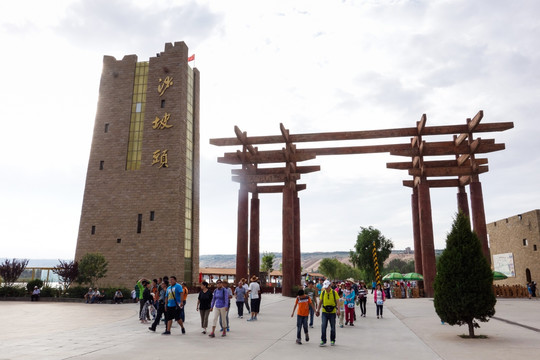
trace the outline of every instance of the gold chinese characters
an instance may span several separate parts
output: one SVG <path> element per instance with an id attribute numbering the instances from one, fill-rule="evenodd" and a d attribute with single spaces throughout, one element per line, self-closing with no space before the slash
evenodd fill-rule
<path id="1" fill-rule="evenodd" d="M 171 115 L 169 113 L 165 113 L 165 114 L 160 120 L 160 118 L 156 116 L 154 121 L 152 123 L 152 128 L 161 130 L 172 127 L 174 125 L 169 125 L 168 122 L 170 118 Z"/>
<path id="2" fill-rule="evenodd" d="M 167 155 L 168 150 L 157 150 L 153 152 L 153 160 L 151 165 L 160 164 L 159 168 L 166 167 L 168 167 L 168 153 Z"/>
<path id="3" fill-rule="evenodd" d="M 171 76 L 167 76 L 163 81 L 160 77 L 159 82 L 158 89 L 157 89 L 160 96 L 162 96 L 169 87 L 173 85 L 173 79 Z"/>

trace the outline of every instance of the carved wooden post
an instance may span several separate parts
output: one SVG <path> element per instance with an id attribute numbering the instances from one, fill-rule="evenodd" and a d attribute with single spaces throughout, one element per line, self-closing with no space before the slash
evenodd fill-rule
<path id="1" fill-rule="evenodd" d="M 301 285 L 301 254 L 300 231 L 300 202 L 297 191 L 294 191 L 294 275 L 293 284 L 298 286 Z"/>
<path id="2" fill-rule="evenodd" d="M 422 247 L 420 231 L 419 209 L 418 200 L 418 188 L 413 186 L 413 194 L 411 195 L 412 215 L 413 230 L 414 250 L 415 272 L 423 274 L 422 259 Z"/>
<path id="3" fill-rule="evenodd" d="M 468 202 L 467 194 L 464 186 L 459 186 L 457 196 L 458 210 L 461 210 L 466 216 L 470 218 Z"/>
<path id="4" fill-rule="evenodd" d="M 423 270 L 422 274 L 424 278 L 424 290 L 427 297 L 433 297 L 433 282 L 436 274 L 435 257 L 433 231 L 431 205 L 429 186 L 425 180 L 418 185 L 418 191 L 420 222 L 420 229 L 422 248 L 422 262 Z"/>
<path id="5" fill-rule="evenodd" d="M 294 282 L 294 229 L 293 190 L 289 181 L 288 180 L 283 188 L 283 195 L 282 236 L 282 271 L 283 275 L 282 288 L 282 294 L 285 296 L 293 296 L 292 289 Z"/>
<path id="6" fill-rule="evenodd" d="M 242 278 L 247 278 L 247 274 L 248 270 L 247 266 L 248 258 L 248 209 L 249 205 L 248 200 L 248 192 L 247 187 L 242 183 L 239 190 L 238 207 L 237 238 L 236 274 L 235 281 L 239 281 Z"/>
<path id="7" fill-rule="evenodd" d="M 489 264 L 491 264 L 490 250 L 488 245 L 487 232 L 484 207 L 483 196 L 481 183 L 478 181 L 474 181 L 470 183 L 471 203 L 472 217 L 473 227 L 482 245 L 482 249 L 485 256 Z"/>
<path id="8" fill-rule="evenodd" d="M 250 277 L 255 275 L 259 278 L 260 270 L 260 252 L 259 248 L 260 228 L 259 223 L 260 215 L 259 217 L 260 201 L 257 192 L 252 193 L 251 205 L 250 228 L 249 255 L 249 273 Z"/>

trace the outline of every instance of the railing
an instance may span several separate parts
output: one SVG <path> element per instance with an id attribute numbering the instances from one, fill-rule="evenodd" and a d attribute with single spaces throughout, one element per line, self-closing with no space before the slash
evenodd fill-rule
<path id="1" fill-rule="evenodd" d="M 493 285 L 494 292 L 497 297 L 510 298 L 514 298 L 529 297 L 529 293 L 527 287 L 520 285 Z"/>

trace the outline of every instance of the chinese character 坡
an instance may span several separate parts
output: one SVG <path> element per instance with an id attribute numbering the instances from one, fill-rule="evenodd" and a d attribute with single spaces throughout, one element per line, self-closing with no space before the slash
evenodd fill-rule
<path id="1" fill-rule="evenodd" d="M 169 121 L 171 115 L 169 113 L 165 113 L 165 115 L 160 120 L 160 118 L 156 116 L 155 120 L 152 122 L 153 126 L 152 125 L 153 129 L 158 129 L 160 130 L 172 127 L 174 125 L 169 125 L 168 123 L 168 119 Z"/>

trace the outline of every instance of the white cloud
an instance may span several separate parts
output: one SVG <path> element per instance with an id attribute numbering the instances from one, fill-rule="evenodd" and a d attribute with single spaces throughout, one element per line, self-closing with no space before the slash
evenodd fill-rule
<path id="1" fill-rule="evenodd" d="M 164 42 L 186 41 L 201 73 L 201 253 L 235 253 L 236 244 L 236 213 L 238 185 L 230 180 L 230 166 L 216 163 L 216 158 L 229 149 L 208 145 L 209 138 L 234 136 L 234 124 L 250 135 L 279 134 L 279 122 L 295 133 L 410 127 L 426 112 L 429 125 L 463 123 L 482 109 L 485 113 L 484 122 L 515 121 L 515 128 L 506 132 L 480 135 L 506 143 L 506 151 L 489 154 L 490 172 L 481 176 L 488 222 L 539 207 L 539 128 L 537 123 L 540 71 L 536 65 L 540 59 L 540 34 L 536 18 L 540 4 L 534 1 L 396 1 L 392 2 L 364 1 L 293 1 L 289 2 L 235 1 L 67 1 L 48 3 L 39 1 L 0 3 L 0 40 L 4 49 L 0 64 L 5 71 L 0 93 L 3 130 L 0 134 L 0 237 L 4 257 L 63 258 L 73 257 L 96 106 L 103 55 L 122 56 L 136 53 L 141 61 L 163 50 Z M 412 245 L 412 227 L 410 221 L 410 189 L 402 187 L 406 172 L 386 169 L 385 162 L 406 160 L 381 154 L 323 157 L 309 163 L 321 165 L 321 171 L 301 177 L 308 189 L 300 193 L 304 251 L 351 249 L 360 226 L 375 226 L 395 242 L 397 249 Z M 261 197 L 261 250 L 281 250 L 281 196 L 265 195 Z M 455 189 L 432 189 L 433 218 L 436 248 L 442 247 L 456 208 Z"/>

